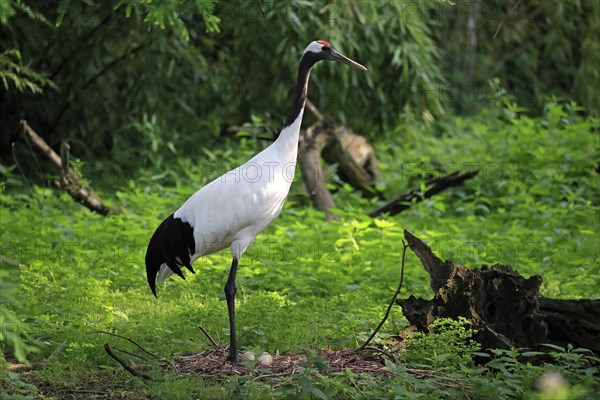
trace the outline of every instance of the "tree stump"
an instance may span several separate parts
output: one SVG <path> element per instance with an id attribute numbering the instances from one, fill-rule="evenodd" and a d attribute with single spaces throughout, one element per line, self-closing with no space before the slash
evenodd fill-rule
<path id="1" fill-rule="evenodd" d="M 513 270 L 511 266 L 498 264 L 489 267 L 485 265 L 472 270 L 466 267 L 454 264 L 452 261 L 439 259 L 423 241 L 405 230 L 405 238 L 411 249 L 415 253 L 430 276 L 430 284 L 435 296 L 431 301 L 411 296 L 407 299 L 400 299 L 396 301 L 411 324 L 421 331 L 428 332 L 430 323 L 435 319 L 445 317 L 456 318 L 460 316 L 467 318 L 477 332 L 474 338 L 481 344 L 483 350 L 491 348 L 537 348 L 544 343 L 552 343 L 564 346 L 569 343 L 576 347 L 583 347 L 600 354 L 600 300 L 562 300 L 543 298 L 538 294 L 543 278 L 537 275 L 525 278 Z"/>

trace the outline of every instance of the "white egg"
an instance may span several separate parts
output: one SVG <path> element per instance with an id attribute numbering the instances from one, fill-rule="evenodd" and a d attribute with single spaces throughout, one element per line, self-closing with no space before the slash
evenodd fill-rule
<path id="1" fill-rule="evenodd" d="M 273 363 L 273 359 L 271 355 L 265 352 L 260 356 L 259 356 L 257 361 L 262 365 L 264 366 L 268 366 L 272 364 Z"/>
<path id="2" fill-rule="evenodd" d="M 240 361 L 248 361 L 255 360 L 255 356 L 253 352 L 251 351 L 245 351 L 241 354 L 240 359 Z"/>

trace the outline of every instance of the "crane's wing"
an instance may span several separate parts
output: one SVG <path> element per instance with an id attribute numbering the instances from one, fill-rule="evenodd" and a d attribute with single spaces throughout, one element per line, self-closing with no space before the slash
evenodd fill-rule
<path id="1" fill-rule="evenodd" d="M 192 226 L 188 223 L 176 218 L 171 214 L 158 227 L 151 238 L 148 247 L 145 260 L 146 264 L 147 280 L 153 293 L 157 298 L 156 289 L 156 277 L 163 264 L 166 264 L 172 271 L 183 279 L 185 278 L 179 266 L 184 266 L 193 273 L 196 273 L 191 266 L 190 255 L 195 253 L 195 244 Z"/>

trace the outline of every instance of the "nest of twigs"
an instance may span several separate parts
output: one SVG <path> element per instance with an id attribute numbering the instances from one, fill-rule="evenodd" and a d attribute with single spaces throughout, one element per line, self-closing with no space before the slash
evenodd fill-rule
<path id="1" fill-rule="evenodd" d="M 311 357 L 304 353 L 284 353 L 273 355 L 273 362 L 269 365 L 263 365 L 254 360 L 235 365 L 228 361 L 228 351 L 224 348 L 217 349 L 209 350 L 195 355 L 183 356 L 174 361 L 175 372 L 182 375 L 194 374 L 217 379 L 226 379 L 232 375 L 253 375 L 259 379 L 290 376 L 304 368 L 315 368 L 324 373 L 334 373 L 344 371 L 348 369 L 355 373 L 367 373 L 375 375 L 386 375 L 390 373 L 384 369 L 384 362 L 383 355 L 372 351 L 340 350 L 334 351 L 327 349 L 316 350 L 315 357 Z"/>
<path id="2" fill-rule="evenodd" d="M 403 242 L 400 283 L 390 302 L 383 318 L 379 324 L 366 340 L 358 349 L 333 351 L 329 349 L 320 349 L 310 356 L 304 353 L 284 353 L 272 355 L 272 361 L 267 365 L 254 360 L 235 365 L 228 361 L 228 349 L 216 343 L 209 334 L 202 326 L 198 326 L 214 348 L 195 355 L 181 356 L 170 363 L 175 373 L 181 375 L 197 375 L 206 377 L 210 379 L 223 380 L 235 375 L 244 376 L 252 376 L 256 379 L 262 379 L 266 380 L 290 376 L 305 369 L 313 369 L 323 374 L 332 374 L 349 370 L 355 373 L 367 373 L 373 375 L 392 375 L 389 371 L 385 369 L 385 358 L 397 361 L 395 353 L 401 348 L 395 348 L 394 352 L 369 345 L 387 319 L 398 295 L 402 287 L 404 271 L 405 256 L 408 245 Z M 134 368 L 127 362 L 115 353 L 109 344 L 105 342 L 104 347 L 105 351 L 125 369 L 133 375 L 146 380 L 152 380 L 152 378 Z M 100 333 L 121 338 L 130 342 L 147 355 L 158 358 L 158 356 L 150 352 L 131 339 L 114 333 L 103 331 L 93 331 L 92 333 Z M 431 375 L 433 371 L 412 369 L 406 370 L 418 376 L 426 376 Z M 130 355 L 136 355 L 116 348 L 114 349 Z"/>

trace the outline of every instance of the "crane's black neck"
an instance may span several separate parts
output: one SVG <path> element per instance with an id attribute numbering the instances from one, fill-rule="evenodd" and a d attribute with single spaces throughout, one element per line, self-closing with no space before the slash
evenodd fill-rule
<path id="1" fill-rule="evenodd" d="M 319 61 L 316 54 L 307 51 L 302 57 L 300 61 L 296 86 L 292 101 L 292 105 L 283 128 L 291 125 L 297 118 L 304 108 L 306 99 L 309 78 L 311 69 L 315 63 Z"/>

